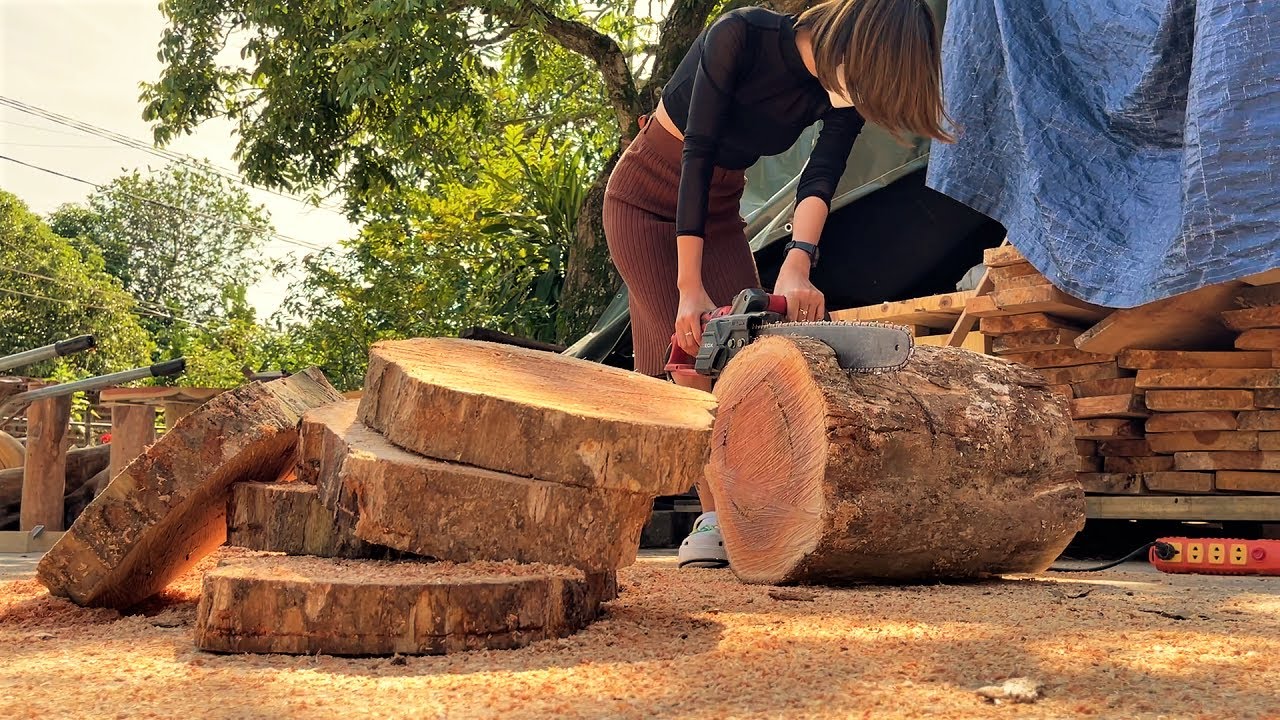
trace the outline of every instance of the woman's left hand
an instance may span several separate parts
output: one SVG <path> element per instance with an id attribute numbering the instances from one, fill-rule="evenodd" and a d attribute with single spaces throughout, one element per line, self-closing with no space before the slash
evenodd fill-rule
<path id="1" fill-rule="evenodd" d="M 773 293 L 785 296 L 787 300 L 787 316 L 790 321 L 817 321 L 825 319 L 826 308 L 823 294 L 808 280 L 808 267 L 798 268 L 792 263 L 783 263 Z M 806 254 L 805 259 L 806 266 L 808 262 Z"/>

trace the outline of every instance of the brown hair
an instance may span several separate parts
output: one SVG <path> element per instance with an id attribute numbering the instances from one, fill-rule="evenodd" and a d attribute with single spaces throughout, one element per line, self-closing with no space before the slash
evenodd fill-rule
<path id="1" fill-rule="evenodd" d="M 900 141 L 910 133 L 950 143 L 955 139 L 947 126 L 955 126 L 943 107 L 939 31 L 932 11 L 924 0 L 826 0 L 800 14 L 795 27 L 808 29 L 811 34 L 817 76 L 822 85 L 831 90 L 845 89 L 863 118 L 883 126 Z M 843 64 L 843 72 L 837 77 L 837 67 Z"/>

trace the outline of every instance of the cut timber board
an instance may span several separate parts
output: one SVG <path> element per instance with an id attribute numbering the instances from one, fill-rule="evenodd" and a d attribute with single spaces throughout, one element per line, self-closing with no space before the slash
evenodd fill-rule
<path id="1" fill-rule="evenodd" d="M 1235 298 L 1243 285 L 1237 281 L 1207 287 L 1137 307 L 1115 311 L 1078 338 L 1075 344 L 1080 350 L 1097 353 L 1116 354 L 1127 348 L 1149 349 L 1222 348 L 1230 347 L 1233 333 L 1222 325 L 1220 313 L 1233 307 Z"/>
<path id="2" fill-rule="evenodd" d="M 998 283 L 1015 278 L 1030 276 L 1038 276 L 1043 277 L 1041 273 L 1032 266 L 1029 262 L 1024 262 L 1026 261 L 1009 265 L 993 266 L 988 266 L 987 271 L 994 282 Z"/>
<path id="3" fill-rule="evenodd" d="M 1272 410 L 1263 410 L 1261 411 L 1247 411 L 1239 413 L 1238 419 L 1239 429 L 1246 430 L 1280 431 L 1280 411 Z"/>
<path id="4" fill-rule="evenodd" d="M 1143 490 L 1141 478 L 1136 475 L 1124 473 L 1107 473 L 1077 473 L 1077 479 L 1087 494 L 1122 495 L 1132 495 L 1141 494 Z"/>
<path id="5" fill-rule="evenodd" d="M 387 549 L 366 543 L 356 538 L 346 526 L 320 503 L 315 485 L 298 482 L 247 482 L 235 484 L 232 488 L 228 512 L 227 544 L 252 550 L 321 557 L 371 558 L 387 557 L 393 553 Z"/>
<path id="6" fill-rule="evenodd" d="M 1073 419 L 1108 418 L 1144 418 L 1149 414 L 1143 402 L 1142 397 L 1130 394 L 1103 396 L 1075 399 L 1071 401 L 1071 411 Z"/>
<path id="7" fill-rule="evenodd" d="M 838 311 L 831 313 L 832 320 L 853 321 L 871 321 L 923 326 L 933 328 L 950 330 L 967 303 L 976 294 L 972 291 L 962 291 L 850 309 Z"/>
<path id="8" fill-rule="evenodd" d="M 1043 313 L 1081 322 L 1095 322 L 1108 316 L 1111 310 L 1078 299 L 1050 285 L 1007 290 L 992 293 L 991 297 L 996 307 L 1005 312 L 1028 313 Z"/>
<path id="9" fill-rule="evenodd" d="M 1001 245 L 1000 247 L 984 249 L 984 265 L 990 268 L 1013 266 L 1029 263 L 1019 250 L 1012 245 Z"/>
<path id="10" fill-rule="evenodd" d="M 1169 454 L 1180 452 L 1209 451 L 1255 451 L 1260 449 L 1258 433 L 1253 431 L 1183 431 L 1185 432 L 1149 433 L 1147 439 L 1151 447 L 1156 453 Z"/>
<path id="11" fill-rule="evenodd" d="M 1232 471 L 1218 471 L 1215 475 L 1215 484 L 1218 490 L 1223 491 L 1243 492 L 1280 493 L 1280 472 Z"/>
<path id="12" fill-rule="evenodd" d="M 182 420 L 181 427 L 163 436 L 114 478 L 38 565 L 38 578 L 53 593 L 83 605 L 126 608 L 161 591 L 171 581 L 225 541 L 227 498 L 230 486 L 235 482 L 276 479 L 293 460 L 298 424 L 304 411 L 342 399 L 318 370 L 312 368 L 285 378 L 265 383 L 255 382 L 221 394 Z"/>
<path id="13" fill-rule="evenodd" d="M 1186 496 L 1164 496 L 1146 495 L 1139 497 L 1113 497 L 1095 496 L 1086 498 L 1086 516 L 1091 519 L 1171 520 L 1178 521 L 1231 521 L 1280 522 L 1280 496 L 1272 497 L 1208 495 Z"/>
<path id="14" fill-rule="evenodd" d="M 1110 440 L 1097 442 L 1097 454 L 1106 457 L 1144 457 L 1156 454 L 1152 450 L 1146 439 L 1131 439 L 1129 440 Z"/>
<path id="15" fill-rule="evenodd" d="M 1124 350 L 1119 353 L 1117 360 L 1120 367 L 1134 370 L 1151 369 L 1240 368 L 1271 368 L 1271 355 L 1267 352 L 1231 351 L 1213 352 L 1204 352 L 1165 350 Z"/>
<path id="16" fill-rule="evenodd" d="M 1242 307 L 1263 307 L 1280 306 L 1280 283 L 1268 285 L 1242 288 L 1236 299 L 1236 304 Z"/>
<path id="17" fill-rule="evenodd" d="M 1279 267 L 1243 278 L 1241 282 L 1251 286 L 1265 286 L 1280 283 L 1280 267 Z"/>
<path id="18" fill-rule="evenodd" d="M 1165 471 L 1172 471 L 1174 467 L 1174 458 L 1170 456 L 1156 456 L 1142 457 L 1135 456 L 1131 457 L 1104 457 L 1104 473 L 1131 473 L 1138 474 Z"/>
<path id="19" fill-rule="evenodd" d="M 1130 373 L 1121 369 L 1113 362 L 1100 363 L 1059 368 L 1047 368 L 1038 370 L 1046 379 L 1049 384 L 1072 384 L 1096 380 L 1113 379 L 1126 376 Z"/>
<path id="20" fill-rule="evenodd" d="M 1254 402 L 1257 409 L 1280 409 L 1280 389 L 1272 389 L 1268 390 L 1258 390 L 1254 392 Z"/>
<path id="21" fill-rule="evenodd" d="M 1038 352 L 1010 353 L 1003 355 L 1004 359 L 1040 369 L 1058 368 L 1097 364 L 1113 361 L 1112 356 L 1087 353 L 1072 348 L 1064 350 L 1049 350 Z"/>
<path id="22" fill-rule="evenodd" d="M 187 403 L 202 404 L 227 390 L 216 388 L 176 387 L 112 387 L 99 390 L 99 402 L 103 404 L 134 404 L 157 405 L 164 403 Z"/>
<path id="23" fill-rule="evenodd" d="M 1074 324 L 1044 313 L 1027 313 L 1011 315 L 984 317 L 979 321 L 979 332 L 990 335 L 1006 335 L 1016 333 L 1056 329 L 1076 331 L 1080 329 Z"/>
<path id="24" fill-rule="evenodd" d="M 1154 413 L 1147 419 L 1145 427 L 1147 434 L 1160 433 L 1194 431 L 1230 431 L 1239 429 L 1260 429 L 1258 428 L 1245 428 L 1238 422 L 1236 413 L 1225 411 L 1207 411 L 1203 412 L 1168 412 Z"/>
<path id="25" fill-rule="evenodd" d="M 1079 335 L 1079 330 L 1049 329 L 1006 334 L 995 338 L 992 342 L 992 353 L 999 355 L 1068 349 L 1075 350 L 1073 340 Z"/>
<path id="26" fill-rule="evenodd" d="M 1267 432 L 1258 432 L 1258 450 L 1268 452 L 1275 452 L 1280 451 L 1280 432 L 1271 431 Z"/>
<path id="27" fill-rule="evenodd" d="M 505 345 L 448 338 L 377 342 L 370 351 L 370 361 L 360 405 L 360 420 L 398 446 L 424 456 L 567 485 L 608 488 L 658 496 L 684 493 L 701 479 L 708 459 L 715 400 L 711 394 L 624 370 L 566 356 Z"/>
<path id="28" fill-rule="evenodd" d="M 1142 476 L 1143 483 L 1147 490 L 1152 492 L 1198 494 L 1211 493 L 1214 489 L 1214 473 L 1180 472 L 1171 472 L 1159 472 L 1149 473 Z"/>
<path id="29" fill-rule="evenodd" d="M 1246 388 L 1280 388 L 1280 369 L 1182 369 L 1160 370 L 1138 370 L 1136 387 L 1146 389 L 1223 389 Z"/>
<path id="30" fill-rule="evenodd" d="M 958 347 L 982 354 L 991 354 L 991 338 L 977 333 L 969 333 Z M 916 345 L 922 346 L 945 347 L 948 340 L 948 335 L 932 335 L 930 336 L 918 337 L 914 340 Z"/>
<path id="31" fill-rule="evenodd" d="M 196 616 L 195 644 L 199 649 L 216 652 L 364 656 L 403 654 L 438 654 L 481 649 L 510 649 L 575 633 L 598 617 L 600 605 L 611 593 L 612 574 L 585 575 L 579 571 L 551 566 L 480 562 L 466 564 L 356 560 L 264 555 L 230 560 L 206 574 Z"/>
<path id="32" fill-rule="evenodd" d="M 322 501 L 345 524 L 353 521 L 356 538 L 409 553 L 460 562 L 474 560 L 541 562 L 578 567 L 588 571 L 606 571 L 632 564 L 653 502 L 653 495 L 600 488 L 585 488 L 530 479 L 422 457 L 400 449 L 358 421 L 355 401 L 346 401 L 310 411 L 303 417 L 299 453 L 301 467 L 318 466 L 316 481 Z"/>
<path id="33" fill-rule="evenodd" d="M 1280 452 L 1180 452 L 1175 455 L 1178 470 L 1190 471 L 1231 470 L 1270 471 L 1280 471 Z"/>
<path id="34" fill-rule="evenodd" d="M 994 292 L 1000 292 L 1031 287 L 1052 286 L 1052 284 L 1045 276 L 1038 274 L 1029 274 L 1001 280 L 997 277 L 994 281 Z"/>
<path id="35" fill-rule="evenodd" d="M 1130 377 L 1126 378 L 1113 378 L 1080 382 L 1069 385 L 1075 398 L 1087 398 L 1111 395 L 1141 395 L 1145 392 L 1136 388 L 1136 378 Z"/>
<path id="36" fill-rule="evenodd" d="M 1222 314 L 1223 322 L 1227 327 L 1239 331 L 1243 331 L 1262 328 L 1280 328 L 1280 306 L 1269 306 L 1271 307 L 1250 308 L 1224 311 Z"/>
<path id="37" fill-rule="evenodd" d="M 1254 329 L 1243 332 L 1235 339 L 1234 346 L 1241 350 L 1254 350 L 1267 351 L 1280 349 L 1280 329 Z"/>
<path id="38" fill-rule="evenodd" d="M 1143 437 L 1142 424 L 1133 420 L 1104 418 L 1101 419 L 1077 420 L 1073 422 L 1075 437 L 1079 439 L 1094 439 L 1098 440 L 1121 439 L 1138 439 Z"/>
<path id="39" fill-rule="evenodd" d="M 1145 394 L 1145 404 L 1152 411 L 1177 412 L 1234 411 L 1255 409 L 1255 394 L 1247 390 L 1230 389 L 1228 390 L 1152 390 Z"/>

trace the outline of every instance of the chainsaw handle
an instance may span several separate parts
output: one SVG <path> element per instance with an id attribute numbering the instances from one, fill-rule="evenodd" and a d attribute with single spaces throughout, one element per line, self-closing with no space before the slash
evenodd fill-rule
<path id="1" fill-rule="evenodd" d="M 678 336 L 673 333 L 671 340 L 669 358 L 664 368 L 666 373 L 684 373 L 693 372 L 695 358 L 684 351 L 677 342 Z M 700 326 L 704 331 L 707 324 L 712 320 L 748 310 L 737 306 L 747 294 L 754 291 L 744 291 L 735 300 L 735 304 L 722 306 L 701 315 L 700 320 Z M 780 315 L 785 315 L 787 311 L 787 301 L 784 295 L 768 294 L 766 305 L 762 310 Z M 756 296 L 763 293 L 757 289 Z"/>

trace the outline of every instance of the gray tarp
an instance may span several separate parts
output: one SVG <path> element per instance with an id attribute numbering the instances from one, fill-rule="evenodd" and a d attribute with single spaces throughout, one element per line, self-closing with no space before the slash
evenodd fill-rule
<path id="1" fill-rule="evenodd" d="M 1129 307 L 1280 266 L 1280 0 L 951 0 L 943 42 L 946 103 L 964 132 L 959 144 L 933 146 L 928 177 L 930 186 L 1004 223 L 1013 245 L 1058 286 L 1083 299 L 1112 307 Z"/>

